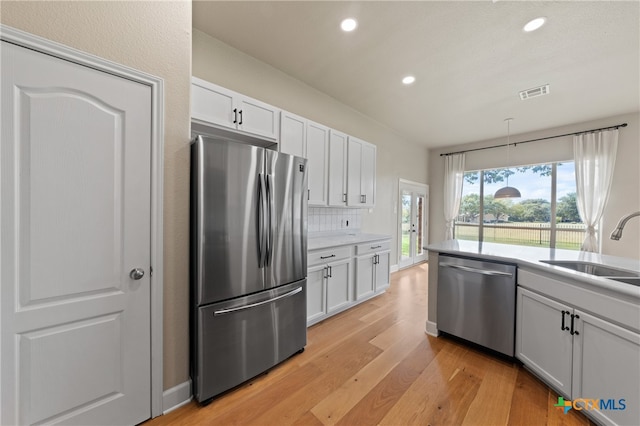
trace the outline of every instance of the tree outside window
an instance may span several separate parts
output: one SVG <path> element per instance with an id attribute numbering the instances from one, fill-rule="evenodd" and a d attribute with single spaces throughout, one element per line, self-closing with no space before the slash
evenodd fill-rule
<path id="1" fill-rule="evenodd" d="M 456 225 L 456 238 L 513 244 L 576 249 L 580 248 L 582 234 L 584 227 L 577 211 L 574 170 L 573 161 L 564 163 L 544 164 L 518 167 L 511 169 L 497 169 L 467 172 L 464 179 L 462 200 Z M 518 188 L 522 194 L 522 199 L 494 199 L 493 194 L 499 188 L 504 186 L 509 175 L 509 185 Z M 556 204 L 553 212 L 552 189 L 554 182 L 556 187 Z M 481 204 L 480 193 L 484 194 Z"/>

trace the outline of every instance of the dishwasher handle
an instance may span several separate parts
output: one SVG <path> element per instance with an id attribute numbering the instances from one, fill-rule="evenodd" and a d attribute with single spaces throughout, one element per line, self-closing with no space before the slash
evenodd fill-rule
<path id="1" fill-rule="evenodd" d="M 446 267 L 450 267 L 456 269 L 462 270 L 468 272 L 474 273 L 491 276 L 499 276 L 512 277 L 513 273 L 492 270 L 480 269 L 467 266 L 441 262 L 438 266 Z"/>

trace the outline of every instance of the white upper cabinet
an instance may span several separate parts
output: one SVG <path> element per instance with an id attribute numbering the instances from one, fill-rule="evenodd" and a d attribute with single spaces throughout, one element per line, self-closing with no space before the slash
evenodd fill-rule
<path id="1" fill-rule="evenodd" d="M 329 137 L 328 194 L 328 206 L 347 206 L 347 135 L 331 130 Z"/>
<path id="2" fill-rule="evenodd" d="M 354 207 L 373 207 L 375 203 L 376 177 L 376 146 L 366 142 L 350 136 L 348 140 L 347 195 L 347 205 Z"/>
<path id="3" fill-rule="evenodd" d="M 328 175 L 329 131 L 327 127 L 309 121 L 307 124 L 306 152 L 308 161 L 308 171 L 309 205 L 327 206 L 328 182 Z"/>
<path id="4" fill-rule="evenodd" d="M 249 139 L 254 143 L 256 136 L 262 139 L 277 142 L 279 151 L 308 159 L 308 200 L 310 206 L 327 206 L 371 208 L 375 206 L 376 180 L 376 146 L 293 114 L 198 78 L 192 77 L 191 109 L 192 127 L 215 127 Z"/>
<path id="5" fill-rule="evenodd" d="M 191 112 L 192 120 L 205 124 L 226 128 L 276 141 L 279 135 L 279 116 L 280 110 L 270 105 L 192 76 L 192 99 Z"/>
<path id="6" fill-rule="evenodd" d="M 280 132 L 279 151 L 281 152 L 306 158 L 306 128 L 307 120 L 304 118 L 282 110 L 281 117 Z"/>
<path id="7" fill-rule="evenodd" d="M 291 113 L 283 111 L 281 115 L 281 126 L 279 148 L 281 152 L 307 158 L 308 178 L 308 197 L 309 205 L 316 206 L 327 206 L 327 187 L 329 132 L 328 128 Z"/>

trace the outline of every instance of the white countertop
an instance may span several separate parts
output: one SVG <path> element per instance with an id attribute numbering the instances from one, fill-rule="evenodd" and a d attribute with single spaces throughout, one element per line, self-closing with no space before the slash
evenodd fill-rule
<path id="1" fill-rule="evenodd" d="M 587 262 L 636 272 L 640 274 L 640 260 L 580 251 L 523 246 L 460 240 L 449 240 L 429 245 L 425 249 L 435 252 L 454 254 L 484 259 L 515 263 L 520 267 L 529 267 L 571 279 L 587 283 L 591 285 L 631 296 L 640 300 L 640 287 L 576 271 L 562 267 L 548 264 L 540 261 L 547 260 L 561 260 Z"/>
<path id="2" fill-rule="evenodd" d="M 354 232 L 348 233 L 340 232 L 324 233 L 309 233 L 307 242 L 308 250 L 314 250 L 345 245 L 352 245 L 374 241 L 391 239 L 391 235 L 377 234 L 373 234 Z"/>

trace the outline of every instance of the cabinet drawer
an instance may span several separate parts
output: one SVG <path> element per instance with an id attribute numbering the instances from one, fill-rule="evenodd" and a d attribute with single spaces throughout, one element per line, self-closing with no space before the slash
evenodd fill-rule
<path id="1" fill-rule="evenodd" d="M 390 246 L 391 242 L 390 240 L 385 240 L 381 241 L 375 241 L 363 244 L 356 245 L 356 255 L 363 255 L 365 254 L 390 250 Z"/>
<path id="2" fill-rule="evenodd" d="M 323 264 L 351 257 L 351 246 L 345 247 L 339 247 L 331 249 L 327 249 L 319 251 L 309 252 L 308 255 L 308 263 L 307 261 L 309 267 L 318 264 Z"/>

